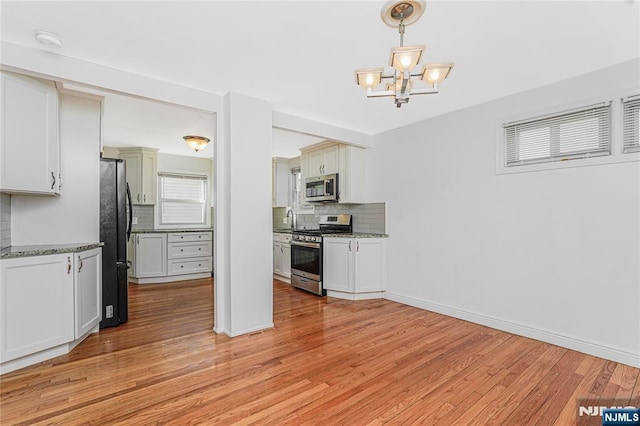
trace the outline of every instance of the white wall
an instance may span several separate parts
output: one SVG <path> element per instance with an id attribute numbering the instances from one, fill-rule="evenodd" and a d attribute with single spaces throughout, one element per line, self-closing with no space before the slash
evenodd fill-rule
<path id="1" fill-rule="evenodd" d="M 62 94 L 60 114 L 61 167 L 63 183 L 62 195 L 58 197 L 24 196 L 12 195 L 12 245 L 59 244 L 70 243 L 99 242 L 99 225 L 100 169 L 99 165 L 100 151 L 100 101 L 95 99 Z"/>
<path id="2" fill-rule="evenodd" d="M 527 114 L 618 93 L 639 94 L 640 61 L 632 61 L 594 73 L 435 118 L 377 135 L 369 152 L 369 178 L 374 198 L 386 201 L 389 242 L 390 299 L 528 336 L 636 366 L 640 363 L 640 162 L 630 162 L 503 175 L 496 175 L 495 153 L 496 125 L 514 114 Z M 419 108 L 417 100 L 404 108 Z"/>

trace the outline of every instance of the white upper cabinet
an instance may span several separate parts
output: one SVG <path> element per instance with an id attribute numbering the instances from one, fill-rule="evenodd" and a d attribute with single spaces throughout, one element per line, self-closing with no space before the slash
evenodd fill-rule
<path id="1" fill-rule="evenodd" d="M 306 178 L 329 174 L 338 173 L 338 188 L 339 202 L 350 203 L 367 202 L 364 198 L 365 184 L 364 168 L 365 154 L 365 149 L 349 145 L 329 141 L 302 149 L 301 162 L 301 173 L 303 190 L 300 196 L 305 197 L 304 187 Z M 307 202 L 303 198 L 303 203 Z"/>
<path id="2" fill-rule="evenodd" d="M 138 205 L 153 205 L 156 203 L 157 183 L 157 150 L 146 148 L 119 148 L 119 157 L 125 160 L 125 165 L 126 179 L 130 188 L 132 199 L 132 203 Z"/>
<path id="3" fill-rule="evenodd" d="M 59 194 L 61 185 L 58 104 L 58 94 L 53 82 L 49 85 L 31 78 L 13 73 L 1 72 L 0 77 L 0 147 L 0 192 L 39 194 Z"/>
<path id="4" fill-rule="evenodd" d="M 308 166 L 309 168 L 307 177 L 312 177 L 330 174 L 338 173 L 338 165 L 339 161 L 338 158 L 339 148 L 337 143 L 328 147 L 313 150 L 308 152 Z"/>

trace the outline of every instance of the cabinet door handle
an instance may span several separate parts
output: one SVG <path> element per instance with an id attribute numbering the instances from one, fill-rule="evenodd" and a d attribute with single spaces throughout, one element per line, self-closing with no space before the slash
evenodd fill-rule
<path id="1" fill-rule="evenodd" d="M 52 179 L 53 179 L 51 187 L 52 191 L 54 189 L 56 181 L 56 178 L 54 173 L 52 170 L 51 175 Z"/>
<path id="2" fill-rule="evenodd" d="M 81 272 L 83 266 L 83 262 L 81 257 L 79 255 L 78 259 L 80 263 L 79 267 L 78 272 Z"/>
<path id="3" fill-rule="evenodd" d="M 63 181 L 61 175 L 61 173 L 59 173 L 58 177 L 59 183 L 58 187 L 60 190 L 63 186 Z"/>
<path id="4" fill-rule="evenodd" d="M 146 194 L 144 194 L 143 197 L 143 202 L 147 203 L 146 202 Z"/>
<path id="5" fill-rule="evenodd" d="M 281 253 L 283 253 L 283 247 L 281 246 L 280 245 Z"/>
<path id="6" fill-rule="evenodd" d="M 137 194 L 137 201 L 140 202 L 140 194 Z"/>
<path id="7" fill-rule="evenodd" d="M 136 244 L 140 245 L 139 244 L 139 235 L 137 235 L 136 238 Z"/>
<path id="8" fill-rule="evenodd" d="M 68 261 L 67 270 L 67 274 L 70 274 L 71 270 L 71 258 L 72 257 L 68 256 L 67 261 Z"/>
<path id="9" fill-rule="evenodd" d="M 359 252 L 359 241 L 356 241 L 356 252 Z"/>
<path id="10" fill-rule="evenodd" d="M 353 242 L 349 241 L 349 248 L 348 246 L 349 251 L 352 251 L 352 243 Z"/>

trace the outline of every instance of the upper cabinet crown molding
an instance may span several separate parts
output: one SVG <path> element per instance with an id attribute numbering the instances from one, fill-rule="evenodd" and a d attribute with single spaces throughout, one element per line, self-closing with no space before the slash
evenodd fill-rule
<path id="1" fill-rule="evenodd" d="M 55 195 L 60 194 L 62 177 L 60 167 L 59 108 L 59 97 L 54 83 L 42 81 L 21 75 L 2 71 L 0 75 L 0 126 L 3 130 L 0 134 L 0 192 L 13 193 Z"/>

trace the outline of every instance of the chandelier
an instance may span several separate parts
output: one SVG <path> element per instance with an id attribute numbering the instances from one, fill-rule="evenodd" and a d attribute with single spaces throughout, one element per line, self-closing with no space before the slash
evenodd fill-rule
<path id="1" fill-rule="evenodd" d="M 424 12 L 425 2 L 400 0 L 386 3 L 382 10 L 381 15 L 383 22 L 389 26 L 398 28 L 400 39 L 400 46 L 391 49 L 389 66 L 393 68 L 392 73 L 385 73 L 384 67 L 355 70 L 356 83 L 367 90 L 367 98 L 386 97 L 393 97 L 397 108 L 408 102 L 411 95 L 439 93 L 439 83 L 445 80 L 454 64 L 450 63 L 430 64 L 423 65 L 416 73 L 415 69 L 421 60 L 425 45 L 404 46 L 404 39 L 405 27 L 417 21 Z"/>

